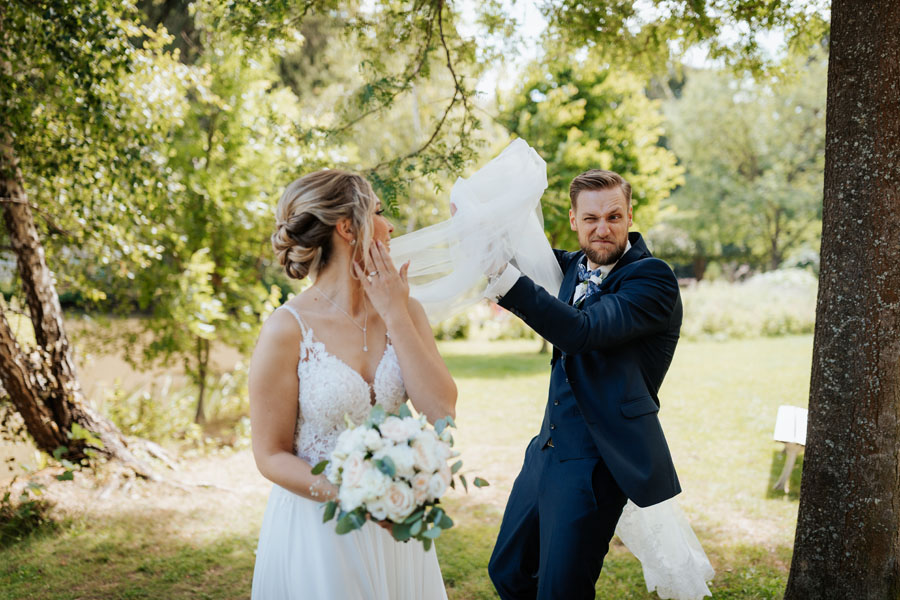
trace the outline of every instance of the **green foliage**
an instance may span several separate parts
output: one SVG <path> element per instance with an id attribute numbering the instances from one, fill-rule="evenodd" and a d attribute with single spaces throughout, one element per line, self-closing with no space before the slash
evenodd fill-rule
<path id="1" fill-rule="evenodd" d="M 682 291 L 684 307 L 684 320 L 681 332 L 682 338 L 693 339 L 710 338 L 720 340 L 735 338 L 808 334 L 814 332 L 816 300 L 818 280 L 806 270 L 788 269 L 759 274 L 739 283 L 728 283 L 724 281 L 703 281 Z"/>
<path id="2" fill-rule="evenodd" d="M 136 389 L 128 389 L 117 385 L 98 401 L 101 411 L 126 434 L 162 443 L 179 443 L 202 450 L 223 445 L 240 448 L 249 445 L 249 420 L 246 416 L 248 410 L 247 375 L 246 366 L 240 366 L 232 372 L 227 372 L 211 382 L 207 390 L 206 419 L 210 431 L 206 431 L 194 422 L 198 391 L 195 385 L 176 386 L 171 376 L 167 375 Z"/>
<path id="3" fill-rule="evenodd" d="M 13 487 L 16 482 L 15 477 L 5 488 L 0 499 L 0 550 L 19 542 L 38 531 L 48 531 L 56 527 L 50 513 L 54 506 L 52 502 L 42 497 L 44 486 L 30 480 L 22 489 L 17 498 L 13 498 Z"/>
<path id="4" fill-rule="evenodd" d="M 638 3 L 627 0 L 563 0 L 543 6 L 542 10 L 549 21 L 547 39 L 577 47 L 600 47 L 617 64 L 628 64 L 635 68 L 653 70 L 663 69 L 672 64 L 690 47 L 702 45 L 710 57 L 730 64 L 741 70 L 760 72 L 778 68 L 777 61 L 760 42 L 760 33 L 777 32 L 784 35 L 786 46 L 795 50 L 805 51 L 825 38 L 829 31 L 829 3 L 818 0 L 806 0 L 787 2 L 761 2 L 757 0 L 720 0 L 715 2 L 656 0 Z"/>
<path id="5" fill-rule="evenodd" d="M 752 79 L 721 71 L 689 72 L 681 97 L 666 104 L 672 147 L 687 170 L 685 184 L 670 198 L 665 225 L 649 235 L 658 253 L 673 259 L 739 259 L 764 268 L 776 268 L 793 252 L 804 247 L 816 250 L 820 233 L 825 144 L 825 95 L 826 61 L 820 55 L 796 60 L 793 74 L 782 79 Z"/>
<path id="6" fill-rule="evenodd" d="M 520 319 L 496 305 L 484 301 L 472 306 L 467 310 L 439 323 L 432 327 L 435 338 L 440 340 L 471 339 L 486 340 L 537 339 L 537 334 Z"/>
<path id="7" fill-rule="evenodd" d="M 542 199 L 545 227 L 554 247 L 578 248 L 577 239 L 569 227 L 568 211 L 571 206 L 568 191 L 572 178 L 591 168 L 609 169 L 619 173 L 632 184 L 634 215 L 637 227 L 648 227 L 654 223 L 659 204 L 681 180 L 682 169 L 676 163 L 675 156 L 659 144 L 663 121 L 659 101 L 649 99 L 644 92 L 641 79 L 625 70 L 614 68 L 598 53 L 591 53 L 574 61 L 571 56 L 550 58 L 530 65 L 515 92 L 501 104 L 502 121 L 510 131 L 529 142 L 548 163 L 548 189 Z"/>

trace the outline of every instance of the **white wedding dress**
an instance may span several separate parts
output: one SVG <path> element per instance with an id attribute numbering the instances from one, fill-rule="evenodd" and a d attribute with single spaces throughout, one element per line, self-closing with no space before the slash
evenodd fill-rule
<path id="1" fill-rule="evenodd" d="M 342 535 L 336 534 L 334 520 L 323 524 L 321 503 L 297 495 L 277 485 L 273 485 L 261 527 L 252 586 L 252 600 L 337 599 L 383 600 L 443 600 L 447 598 L 435 550 L 426 551 L 419 541 L 398 542 L 384 529 L 369 521 L 359 530 Z M 327 350 L 324 344 L 290 306 L 281 306 L 294 315 L 302 331 L 299 368 L 299 413 L 296 438 L 296 455 L 313 465 L 329 457 L 339 434 L 346 428 L 345 413 L 355 423 L 365 422 L 371 408 L 372 390 L 376 404 L 393 413 L 407 400 L 401 372 L 393 346 L 388 343 L 376 371 L 373 388 L 354 370 Z"/>

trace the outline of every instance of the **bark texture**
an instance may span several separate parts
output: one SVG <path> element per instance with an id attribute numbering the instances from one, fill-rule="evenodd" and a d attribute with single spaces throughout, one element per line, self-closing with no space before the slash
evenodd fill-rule
<path id="1" fill-rule="evenodd" d="M 126 441 L 114 425 L 97 413 L 85 402 L 73 363 L 71 350 L 64 328 L 62 312 L 52 275 L 46 263 L 43 248 L 24 189 L 22 175 L 14 149 L 8 134 L 4 134 L 0 141 L 0 200 L 5 228 L 17 262 L 17 267 L 34 331 L 36 346 L 25 350 L 15 337 L 6 317 L 0 309 L 0 381 L 38 447 L 50 454 L 61 445 L 69 449 L 64 455 L 71 460 L 86 458 L 88 447 L 83 440 L 68 438 L 75 422 L 102 441 L 102 448 L 91 448 L 96 454 L 119 459 L 141 475 L 153 476 L 152 471 L 135 458 L 128 449 Z"/>
<path id="2" fill-rule="evenodd" d="M 845 0 L 835 0 L 832 5 L 831 46 L 828 81 L 823 227 L 820 276 L 809 407 L 809 425 L 793 560 L 785 599 L 900 599 L 900 190 L 900 1 L 882 0 L 861 4 Z"/>

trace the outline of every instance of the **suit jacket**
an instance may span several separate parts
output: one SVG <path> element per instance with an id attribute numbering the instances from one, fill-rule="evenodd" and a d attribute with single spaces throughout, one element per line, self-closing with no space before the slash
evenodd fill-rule
<path id="1" fill-rule="evenodd" d="M 587 298 L 579 309 L 569 305 L 576 285 L 577 264 L 585 253 L 554 250 L 564 275 L 558 299 L 523 275 L 498 303 L 519 317 L 554 346 L 551 365 L 562 362 L 565 378 L 596 449 L 625 495 L 639 506 L 649 506 L 675 496 L 681 489 L 658 417 L 659 401 L 657 393 L 673 357 L 682 321 L 682 306 L 676 277 L 666 263 L 652 257 L 639 233 L 633 232 L 628 235 L 632 246 L 602 282 L 599 291 Z"/>

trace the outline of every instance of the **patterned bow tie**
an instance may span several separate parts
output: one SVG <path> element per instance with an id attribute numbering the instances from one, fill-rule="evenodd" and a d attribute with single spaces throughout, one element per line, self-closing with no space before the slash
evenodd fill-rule
<path id="1" fill-rule="evenodd" d="M 573 298 L 573 306 L 578 307 L 583 303 L 586 298 L 599 291 L 599 286 L 603 279 L 603 275 L 599 267 L 593 271 L 589 271 L 585 263 L 578 263 L 577 279 L 579 283 L 576 287 Z"/>

